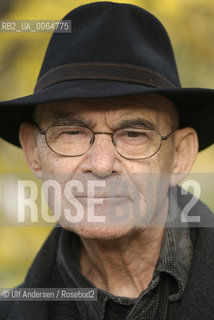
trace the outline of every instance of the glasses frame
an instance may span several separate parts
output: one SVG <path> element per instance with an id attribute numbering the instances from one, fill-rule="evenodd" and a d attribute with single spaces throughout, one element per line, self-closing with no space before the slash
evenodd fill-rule
<path id="1" fill-rule="evenodd" d="M 91 128 L 84 127 L 92 133 L 92 137 L 89 143 L 89 147 L 88 148 L 84 153 L 77 155 L 66 155 L 59 153 L 52 149 L 47 140 L 47 132 L 50 128 L 58 126 L 64 126 L 59 124 L 49 126 L 46 130 L 42 130 L 37 123 L 35 123 L 33 124 L 37 127 L 39 134 L 40 134 L 45 136 L 45 140 L 48 147 L 55 153 L 61 156 L 68 157 L 78 157 L 83 155 L 90 149 L 93 144 L 95 140 L 95 135 L 99 134 L 103 134 L 108 135 L 112 137 L 112 142 L 118 154 L 123 158 L 129 160 L 141 160 L 148 159 L 154 156 L 160 149 L 164 140 L 165 141 L 179 128 L 177 128 L 173 130 L 168 134 L 164 136 L 161 135 L 157 130 L 145 129 L 146 130 L 151 131 L 155 131 L 160 137 L 161 138 L 159 147 L 158 148 L 153 154 L 147 157 L 135 158 L 131 158 L 124 156 L 117 150 L 116 146 L 116 142 L 114 140 L 114 136 L 117 131 L 127 129 L 129 128 L 117 129 L 111 133 L 110 132 L 100 131 L 95 132 L 90 129 Z"/>

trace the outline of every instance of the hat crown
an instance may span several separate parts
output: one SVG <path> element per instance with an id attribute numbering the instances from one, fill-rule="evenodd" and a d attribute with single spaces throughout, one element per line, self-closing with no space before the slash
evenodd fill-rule
<path id="1" fill-rule="evenodd" d="M 19 125 L 33 114 L 36 105 L 71 99 L 116 97 L 150 93 L 162 95 L 171 100 L 179 112 L 181 127 L 189 126 L 198 131 L 200 151 L 213 143 L 214 90 L 195 88 L 181 88 L 173 52 L 169 38 L 162 24 L 152 15 L 146 11 L 134 5 L 109 2 L 96 2 L 76 8 L 63 18 L 72 20 L 73 33 L 54 33 L 48 46 L 38 80 L 33 94 L 25 97 L 8 101 L 0 102 L 1 120 L 0 137 L 19 146 L 18 135 Z M 10 122 L 10 130 L 7 129 Z"/>
<path id="2" fill-rule="evenodd" d="M 174 84 L 179 87 L 180 83 L 172 47 L 166 31 L 161 23 L 151 14 L 145 10 L 133 5 L 110 2 L 97 2 L 78 7 L 67 14 L 62 20 L 71 20 L 72 24 L 72 33 L 54 33 L 48 46 L 40 73 L 39 78 L 52 69 L 66 64 L 94 62 L 109 62 L 130 64 L 143 67 L 159 74 Z"/>

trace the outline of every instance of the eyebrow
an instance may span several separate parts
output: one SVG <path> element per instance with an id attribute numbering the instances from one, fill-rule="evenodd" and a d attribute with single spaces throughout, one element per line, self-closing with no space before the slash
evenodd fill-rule
<path id="1" fill-rule="evenodd" d="M 62 112 L 58 112 L 53 115 L 51 119 L 53 122 L 53 124 L 68 125 L 73 125 L 85 127 L 90 128 L 94 128 L 95 124 L 92 120 L 83 119 L 79 117 L 74 113 L 68 112 L 70 113 Z M 148 120 L 144 118 L 138 117 L 139 118 L 121 120 L 115 124 L 109 127 L 113 131 L 126 128 L 137 127 L 144 128 L 150 130 L 157 130 L 157 128 L 155 124 Z"/>
<path id="2" fill-rule="evenodd" d="M 85 127 L 93 127 L 95 124 L 90 120 L 80 118 L 73 113 L 70 113 L 61 112 L 54 114 L 51 119 L 53 122 L 53 124 L 68 125 L 73 125 Z"/>
<path id="3" fill-rule="evenodd" d="M 133 118 L 135 119 L 132 119 L 122 120 L 118 122 L 115 129 L 122 129 L 132 127 L 144 128 L 150 130 L 157 130 L 157 128 L 155 124 L 148 120 L 143 118 Z"/>

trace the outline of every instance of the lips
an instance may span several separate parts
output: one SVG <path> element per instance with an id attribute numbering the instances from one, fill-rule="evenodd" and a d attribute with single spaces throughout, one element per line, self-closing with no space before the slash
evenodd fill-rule
<path id="1" fill-rule="evenodd" d="M 80 196 L 74 197 L 81 202 L 85 202 L 90 203 L 91 200 L 93 202 L 91 203 L 98 201 L 98 204 L 110 203 L 114 203 L 114 204 L 123 202 L 128 200 L 130 198 L 123 196 L 114 196 L 116 197 L 108 196 L 96 196 L 96 195 L 93 197 L 84 196 Z"/>
<path id="2" fill-rule="evenodd" d="M 80 195 L 82 196 L 77 195 L 77 196 L 74 197 L 77 198 L 81 198 L 96 199 L 94 198 L 107 199 L 122 198 L 129 198 L 126 196 L 112 196 L 102 195 L 104 196 L 100 195 L 94 195 L 92 198 L 90 195 L 90 197 L 87 195 Z"/>
<path id="3" fill-rule="evenodd" d="M 131 201 L 133 197 L 133 193 L 134 189 L 133 186 L 128 188 L 127 183 L 126 185 L 126 189 L 118 186 L 114 187 L 112 187 L 108 189 L 105 187 L 105 190 L 103 190 L 104 188 L 100 187 L 96 187 L 94 191 L 94 192 L 91 193 L 86 187 L 82 192 L 78 191 L 75 187 L 70 188 L 70 190 L 69 192 L 72 196 L 73 197 L 77 199 L 86 198 L 91 198 L 96 199 L 94 198 L 109 199 L 114 199 L 121 198 L 125 199 L 129 198 Z"/>
<path id="4" fill-rule="evenodd" d="M 67 191 L 72 197 L 77 198 L 103 198 L 101 199 L 110 198 L 128 198 L 133 201 L 135 201 L 137 196 L 137 198 L 141 198 L 145 192 L 145 189 L 151 193 L 157 184 L 157 179 L 154 179 L 155 175 L 135 174 L 128 174 L 112 175 L 103 179 L 99 178 L 95 179 L 94 175 L 85 173 L 80 173 L 72 176 L 72 180 L 64 179 L 63 184 L 65 189 L 67 184 Z M 72 183 L 69 185 L 70 182 L 74 182 Z"/>
<path id="5" fill-rule="evenodd" d="M 122 205 L 130 198 L 122 196 L 112 197 L 108 196 L 104 195 L 106 196 L 95 196 L 92 198 L 93 197 L 81 196 L 77 196 L 76 199 L 85 206 L 96 205 L 94 206 L 105 205 L 115 207 Z"/>

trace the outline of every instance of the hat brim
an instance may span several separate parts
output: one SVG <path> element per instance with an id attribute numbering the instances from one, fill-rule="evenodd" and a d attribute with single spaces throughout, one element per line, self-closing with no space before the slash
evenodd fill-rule
<path id="1" fill-rule="evenodd" d="M 213 143 L 214 139 L 213 134 L 214 104 L 214 90 L 210 89 L 190 88 L 171 88 L 169 89 L 153 88 L 133 83 L 105 80 L 73 80 L 55 84 L 37 93 L 20 98 L 2 102 L 0 102 L 1 127 L 0 132 L 1 137 L 11 143 L 20 146 L 18 138 L 19 127 L 22 122 L 29 118 L 38 104 L 56 101 L 72 99 L 95 98 L 99 98 L 123 96 L 147 93 L 154 93 L 163 95 L 172 101 L 178 110 L 180 117 L 180 127 L 192 127 L 197 131 L 199 139 L 199 150 L 204 149 Z"/>

